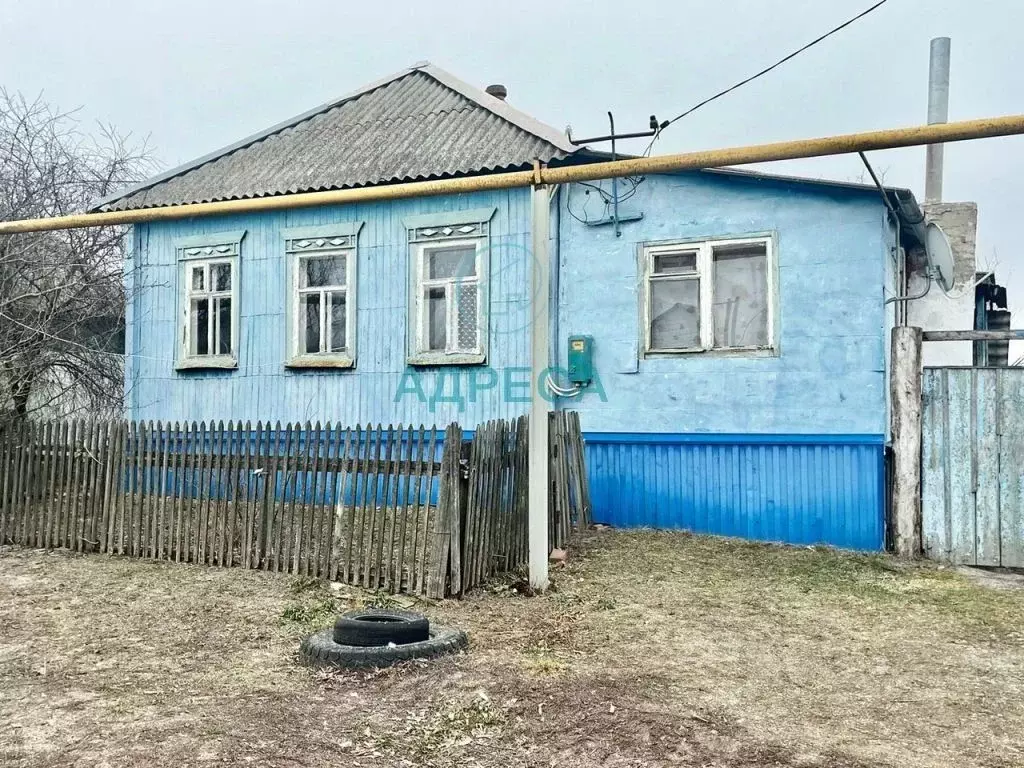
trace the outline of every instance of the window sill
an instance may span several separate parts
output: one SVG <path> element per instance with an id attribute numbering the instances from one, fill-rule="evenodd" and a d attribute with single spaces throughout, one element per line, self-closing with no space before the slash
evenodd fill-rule
<path id="1" fill-rule="evenodd" d="M 466 365 L 483 365 L 486 361 L 486 355 L 482 353 L 418 353 L 407 357 L 407 363 L 411 366 L 442 366 L 449 365 L 453 366 Z"/>
<path id="2" fill-rule="evenodd" d="M 196 370 L 237 370 L 238 366 L 237 359 L 227 356 L 212 356 L 208 358 L 196 358 L 178 361 L 175 367 L 176 371 L 182 372 Z"/>
<path id="3" fill-rule="evenodd" d="M 734 348 L 698 349 L 663 351 L 648 351 L 643 353 L 643 359 L 681 358 L 695 356 L 719 358 L 767 358 L 779 356 L 779 351 L 777 347 L 738 347 Z"/>
<path id="4" fill-rule="evenodd" d="M 355 367 L 355 362 L 352 358 L 336 356 L 300 356 L 292 359 L 285 364 L 286 369 L 351 369 Z"/>

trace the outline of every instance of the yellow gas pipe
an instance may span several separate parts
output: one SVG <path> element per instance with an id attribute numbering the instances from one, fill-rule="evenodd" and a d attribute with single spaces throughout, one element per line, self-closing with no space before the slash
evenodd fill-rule
<path id="1" fill-rule="evenodd" d="M 198 203 L 119 211 L 77 214 L 57 217 L 0 222 L 0 234 L 5 234 L 125 224 L 194 217 L 344 204 L 358 202 L 453 194 L 545 184 L 556 184 L 794 159 L 1024 134 L 1024 115 L 1007 116 L 748 146 L 553 168 L 539 167 L 532 170 L 469 177 L 271 196 L 238 200 Z"/>

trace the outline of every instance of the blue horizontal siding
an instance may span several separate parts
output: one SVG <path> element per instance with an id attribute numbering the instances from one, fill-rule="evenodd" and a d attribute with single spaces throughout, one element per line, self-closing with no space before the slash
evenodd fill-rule
<path id="1" fill-rule="evenodd" d="M 764 435 L 587 433 L 585 437 L 594 521 L 620 527 L 654 527 L 805 545 L 821 543 L 858 550 L 880 550 L 884 541 L 884 494 L 883 437 L 879 435 Z"/>

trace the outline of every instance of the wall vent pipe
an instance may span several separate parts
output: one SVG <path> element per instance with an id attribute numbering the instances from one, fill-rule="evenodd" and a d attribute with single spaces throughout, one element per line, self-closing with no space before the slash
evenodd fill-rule
<path id="1" fill-rule="evenodd" d="M 927 120 L 929 125 L 946 123 L 948 119 L 950 56 L 951 40 L 947 37 L 931 39 L 930 50 L 928 108 Z M 944 144 L 927 145 L 926 164 L 925 197 L 926 202 L 938 202 L 942 200 Z"/>

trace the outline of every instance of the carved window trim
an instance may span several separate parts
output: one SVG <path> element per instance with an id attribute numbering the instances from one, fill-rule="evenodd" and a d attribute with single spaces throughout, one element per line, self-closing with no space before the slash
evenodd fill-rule
<path id="1" fill-rule="evenodd" d="M 480 365 L 487 361 L 490 307 L 489 302 L 490 222 L 497 208 L 490 207 L 478 209 L 419 215 L 405 218 L 403 222 L 407 231 L 409 259 L 408 344 L 407 364 L 417 366 L 446 365 Z M 426 280 L 423 269 L 424 260 L 431 251 L 454 246 L 475 246 L 475 277 L 471 280 L 477 292 L 477 348 L 471 352 L 454 348 L 446 351 L 430 350 L 425 330 L 426 305 L 423 292 L 430 281 Z"/>
<path id="2" fill-rule="evenodd" d="M 358 276 L 358 236 L 364 222 L 357 221 L 311 227 L 291 228 L 282 231 L 288 276 L 286 310 L 288 357 L 285 365 L 290 368 L 330 368 L 347 369 L 354 368 L 356 363 L 358 312 L 357 294 Z M 300 265 L 305 258 L 338 256 L 345 257 L 346 271 L 345 285 L 326 291 L 330 293 L 345 293 L 345 346 L 344 350 L 312 353 L 302 350 L 299 312 L 300 300 Z M 324 317 L 325 308 L 321 306 L 321 313 Z"/>
<path id="3" fill-rule="evenodd" d="M 177 287 L 179 311 L 176 370 L 209 369 L 237 369 L 240 329 L 241 274 L 239 264 L 241 243 L 246 231 L 240 230 L 180 238 L 174 242 L 178 267 L 178 283 Z M 192 354 L 192 301 L 206 298 L 207 302 L 207 329 L 215 328 L 217 322 L 212 309 L 212 301 L 230 299 L 230 326 L 229 353 Z M 215 291 L 210 284 L 214 268 L 226 264 L 230 271 L 230 290 Z M 193 270 L 202 269 L 203 289 L 194 289 L 192 282 Z"/>

